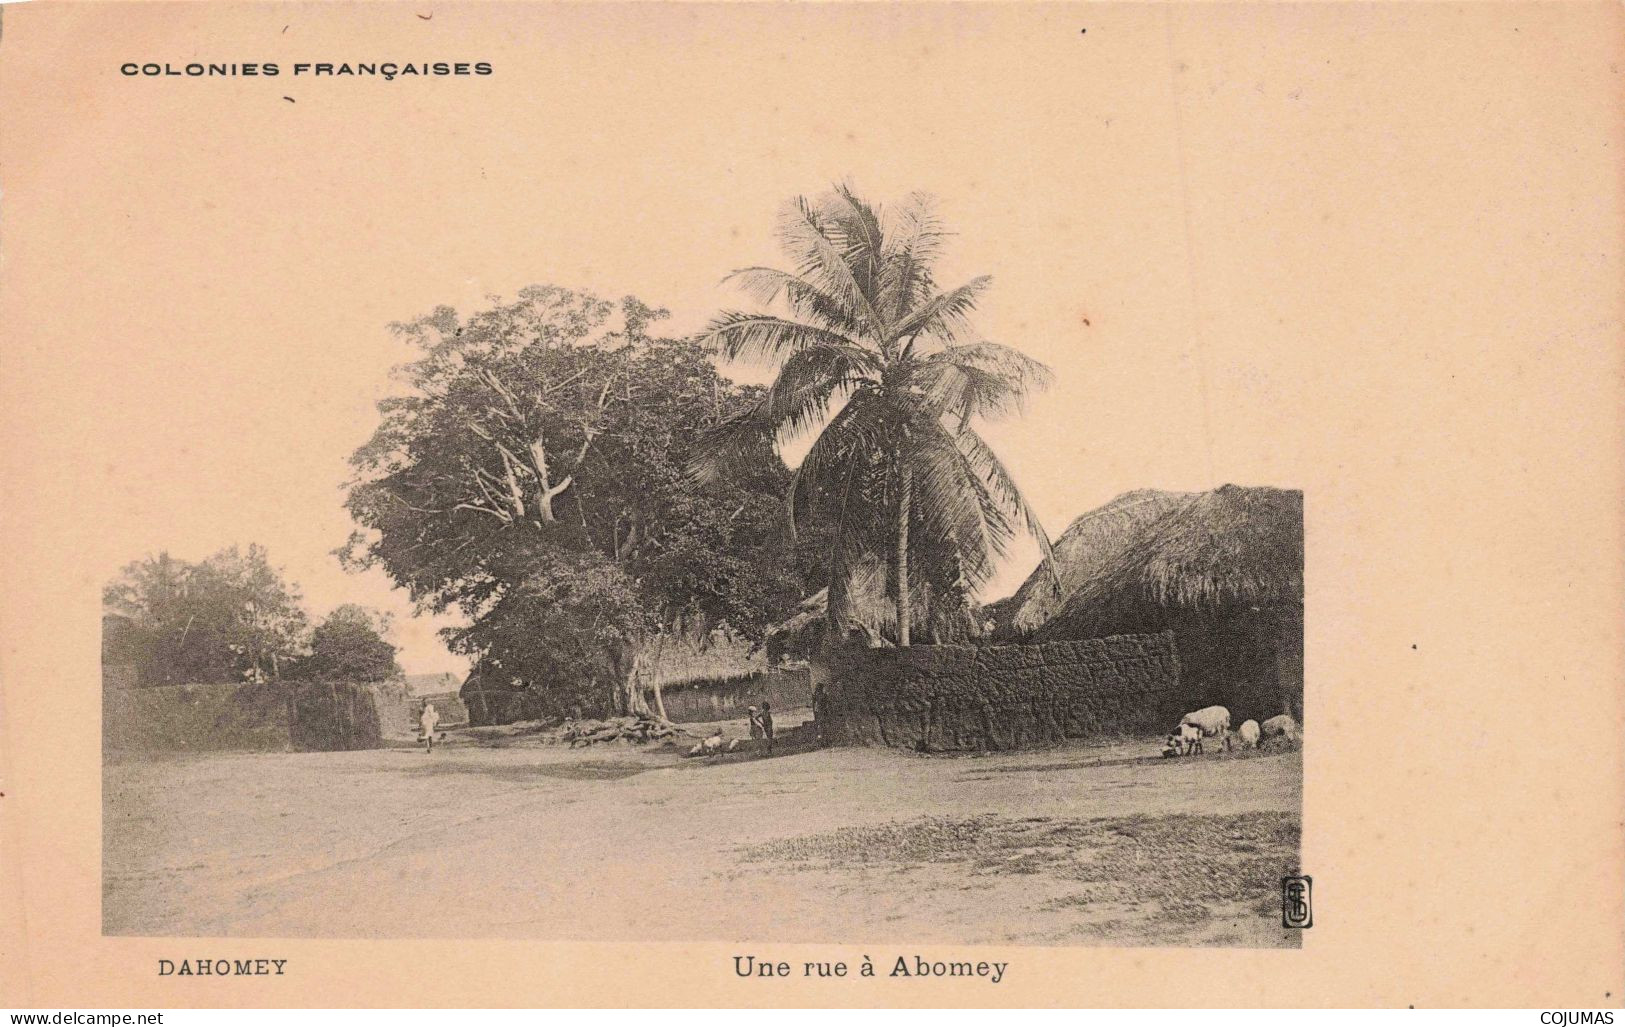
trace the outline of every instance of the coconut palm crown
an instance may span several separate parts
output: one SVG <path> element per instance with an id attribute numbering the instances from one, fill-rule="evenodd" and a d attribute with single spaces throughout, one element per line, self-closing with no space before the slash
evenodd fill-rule
<path id="1" fill-rule="evenodd" d="M 953 595 L 962 608 L 971 591 L 985 582 L 1022 526 L 1037 540 L 1048 563 L 1048 540 L 1007 470 L 973 425 L 1018 411 L 1026 395 L 1051 380 L 1047 367 L 1011 348 L 979 338 L 968 319 L 992 280 L 984 275 L 951 289 L 939 289 L 931 271 L 946 236 L 929 197 L 917 193 L 889 209 L 866 203 L 844 184 L 815 200 L 796 197 L 781 212 L 778 235 L 794 270 L 750 266 L 728 276 L 760 305 L 758 312 L 725 311 L 712 320 L 704 335 L 726 359 L 775 366 L 776 378 L 752 407 L 720 424 L 703 441 L 695 470 L 702 479 L 727 463 L 731 453 L 767 435 L 783 445 L 817 434 L 787 489 L 791 520 L 818 508 L 833 529 L 828 612 L 831 626 L 839 628 L 847 603 L 845 582 L 863 563 L 889 562 L 898 644 L 908 645 L 918 606 Z"/>

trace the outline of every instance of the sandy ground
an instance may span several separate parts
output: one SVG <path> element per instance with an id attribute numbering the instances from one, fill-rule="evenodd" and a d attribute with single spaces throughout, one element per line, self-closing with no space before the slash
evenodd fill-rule
<path id="1" fill-rule="evenodd" d="M 534 938 L 558 939 L 1293 946 L 1298 939 L 1280 928 L 1278 880 L 1296 865 L 1302 766 L 1297 752 L 1159 759 L 1153 741 L 977 756 L 930 757 L 885 750 L 827 750 L 713 762 L 617 746 L 575 750 L 513 738 L 475 741 L 455 736 L 432 754 L 406 748 L 344 753 L 254 754 L 109 761 L 104 770 L 104 929 L 109 935 Z"/>

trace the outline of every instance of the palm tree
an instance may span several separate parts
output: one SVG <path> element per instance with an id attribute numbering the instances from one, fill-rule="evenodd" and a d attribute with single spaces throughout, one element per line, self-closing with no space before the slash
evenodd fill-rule
<path id="1" fill-rule="evenodd" d="M 705 336 L 724 357 L 776 366 L 777 376 L 755 405 L 721 424 L 702 441 L 699 475 L 715 473 L 735 450 L 767 436 L 783 444 L 817 431 L 787 490 L 793 528 L 798 512 L 821 506 L 834 528 L 827 615 L 834 626 L 844 613 L 846 576 L 862 561 L 890 555 L 899 645 L 909 645 L 913 620 L 910 557 L 925 555 L 926 582 L 964 595 L 986 581 L 1023 521 L 1049 561 L 1048 539 L 1005 468 L 973 426 L 973 421 L 1014 413 L 1027 393 L 1049 383 L 1049 369 L 1013 349 L 979 339 L 967 319 L 991 281 L 981 276 L 953 289 L 938 290 L 931 270 L 946 235 L 927 196 L 915 194 L 889 210 L 869 205 L 843 185 L 813 202 L 799 196 L 783 210 L 778 233 L 794 271 L 751 266 L 731 275 L 763 308 L 756 312 L 723 312 L 710 323 Z"/>

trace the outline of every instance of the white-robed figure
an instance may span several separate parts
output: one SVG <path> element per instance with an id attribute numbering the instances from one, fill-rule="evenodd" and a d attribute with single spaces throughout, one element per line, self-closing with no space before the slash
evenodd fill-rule
<path id="1" fill-rule="evenodd" d="M 440 719 L 439 714 L 432 702 L 426 702 L 420 717 L 420 725 L 423 738 L 427 743 L 427 751 L 432 751 L 436 728 Z"/>

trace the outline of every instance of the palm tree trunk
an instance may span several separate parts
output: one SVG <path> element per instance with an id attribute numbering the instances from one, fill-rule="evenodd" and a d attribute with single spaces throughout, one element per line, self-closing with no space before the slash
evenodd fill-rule
<path id="1" fill-rule="evenodd" d="M 909 523 L 911 508 L 911 468 L 905 464 L 900 471 L 896 566 L 898 639 L 899 647 L 910 646 L 911 611 L 908 560 Z"/>
<path id="2" fill-rule="evenodd" d="M 825 655 L 846 642 L 848 627 L 848 573 L 840 555 L 841 540 L 836 539 L 830 557 L 830 564 L 826 595 L 825 619 L 821 635 L 813 643 L 809 657 L 816 658 Z"/>

